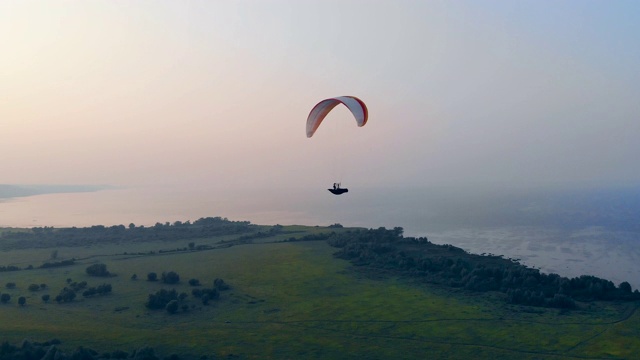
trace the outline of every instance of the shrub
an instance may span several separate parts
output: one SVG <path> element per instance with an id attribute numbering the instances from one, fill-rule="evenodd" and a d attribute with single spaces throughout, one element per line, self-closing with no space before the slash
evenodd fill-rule
<path id="1" fill-rule="evenodd" d="M 157 274 L 155 272 L 151 272 L 147 274 L 147 280 L 152 282 L 157 281 Z"/>
<path id="2" fill-rule="evenodd" d="M 174 284 L 179 283 L 180 279 L 179 275 L 175 272 L 171 271 L 167 273 L 163 272 L 162 275 L 162 282 L 168 284 Z"/>
<path id="3" fill-rule="evenodd" d="M 230 286 L 223 281 L 225 280 L 218 278 L 217 277 L 214 281 L 214 288 L 220 291 L 229 290 L 230 288 Z"/>
<path id="4" fill-rule="evenodd" d="M 179 305 L 177 300 L 171 300 L 166 306 L 166 311 L 171 314 L 175 314 L 177 312 Z"/>
<path id="5" fill-rule="evenodd" d="M 31 291 L 36 291 L 40 290 L 40 285 L 36 284 L 31 284 L 30 286 L 29 284 L 28 290 Z"/>
<path id="6" fill-rule="evenodd" d="M 66 287 L 62 289 L 60 293 L 56 296 L 55 301 L 59 303 L 64 302 L 69 302 L 73 301 L 74 298 L 75 300 L 76 295 L 75 291 Z"/>
<path id="7" fill-rule="evenodd" d="M 99 263 L 97 264 L 93 264 L 86 268 L 86 273 L 89 275 L 93 276 L 106 277 L 111 275 L 107 269 L 107 268 L 106 264 Z"/>
<path id="8" fill-rule="evenodd" d="M 84 291 L 82 294 L 84 297 L 88 297 L 96 295 L 105 295 L 111 292 L 112 288 L 111 284 L 103 284 L 96 287 L 91 287 Z"/>
<path id="9" fill-rule="evenodd" d="M 73 282 L 70 284 L 69 285 L 72 290 L 76 292 L 77 292 L 87 287 L 87 282 L 85 281 L 83 281 L 79 283 L 75 282 Z"/>
<path id="10" fill-rule="evenodd" d="M 24 296 L 20 296 L 18 299 L 18 303 L 20 306 L 24 306 L 26 303 L 26 298 Z"/>
<path id="11" fill-rule="evenodd" d="M 125 359 L 130 356 L 129 355 L 127 352 L 120 350 L 116 350 L 110 354 L 110 357 L 113 359 Z"/>
<path id="12" fill-rule="evenodd" d="M 165 308 L 170 301 L 175 300 L 177 301 L 178 297 L 176 290 L 169 291 L 164 289 L 162 289 L 154 294 L 149 294 L 148 300 L 145 305 L 148 309 L 160 309 Z"/>

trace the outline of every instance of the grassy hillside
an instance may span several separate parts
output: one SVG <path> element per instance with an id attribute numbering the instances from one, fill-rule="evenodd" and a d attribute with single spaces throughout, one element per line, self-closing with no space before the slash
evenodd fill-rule
<path id="1" fill-rule="evenodd" d="M 289 233 L 257 238 L 254 242 L 239 244 L 230 236 L 197 240 L 195 244 L 212 246 L 210 250 L 161 253 L 157 251 L 188 247 L 190 240 L 170 242 L 165 241 L 110 245 L 6 250 L 0 253 L 0 265 L 34 265 L 35 269 L 0 273 L 0 293 L 8 293 L 12 297 L 9 303 L 0 305 L 0 340 L 17 342 L 25 338 L 41 341 L 58 338 L 63 349 L 72 349 L 82 345 L 102 352 L 122 349 L 127 351 L 149 344 L 160 354 L 189 354 L 193 356 L 223 357 L 232 354 L 245 359 L 323 358 L 342 359 L 364 358 L 373 359 L 422 359 L 426 358 L 493 359 L 632 358 L 640 352 L 640 316 L 636 311 L 637 303 L 592 303 L 591 308 L 571 311 L 510 305 L 492 298 L 501 294 L 484 295 L 419 283 L 407 278 L 375 275 L 353 268 L 348 262 L 332 256 L 336 250 L 323 241 L 281 242 L 290 238 L 334 230 L 314 227 L 284 227 Z M 45 292 L 54 297 L 67 283 L 67 279 L 95 286 L 105 282 L 112 284 L 113 292 L 103 297 L 84 298 L 80 295 L 70 303 L 42 302 L 41 297 Z M 163 288 L 188 293 L 188 311 L 172 315 L 162 310 L 149 310 L 144 305 L 149 295 Z M 233 288 L 222 292 L 220 299 L 205 306 L 191 295 L 190 278 L 196 278 L 206 287 L 211 287 L 215 278 L 221 278 Z M 148 272 L 176 271 L 182 280 L 173 286 L 145 280 Z M 53 250 L 58 250 L 58 258 L 77 258 L 74 266 L 42 269 L 36 267 L 50 258 Z M 85 267 L 98 262 L 106 264 L 115 277 L 97 278 L 86 274 Z M 47 284 L 47 289 L 32 292 L 27 289 L 29 284 Z M 28 302 L 22 307 L 18 305 L 18 296 L 25 296 Z M 5 289 L 7 282 L 14 282 L 17 288 Z M 139 280 L 130 279 L 136 273 Z"/>

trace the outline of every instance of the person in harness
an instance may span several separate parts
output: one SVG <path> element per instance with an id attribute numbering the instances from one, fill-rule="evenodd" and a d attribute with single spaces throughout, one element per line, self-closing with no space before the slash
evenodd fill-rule
<path id="1" fill-rule="evenodd" d="M 343 188 L 339 187 L 342 185 L 339 183 L 334 183 L 332 189 L 328 189 L 332 194 L 336 195 L 340 195 L 344 193 L 348 192 L 348 190 L 347 188 Z"/>

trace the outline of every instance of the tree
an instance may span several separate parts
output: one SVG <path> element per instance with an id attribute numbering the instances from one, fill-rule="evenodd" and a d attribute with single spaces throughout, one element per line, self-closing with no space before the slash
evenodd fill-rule
<path id="1" fill-rule="evenodd" d="M 134 360 L 158 360 L 158 358 L 155 354 L 154 349 L 151 347 L 145 346 L 135 351 L 130 358 Z"/>
<path id="2" fill-rule="evenodd" d="M 627 281 L 620 283 L 619 288 L 622 292 L 626 294 L 631 294 L 632 292 L 632 288 L 631 286 Z"/>
<path id="3" fill-rule="evenodd" d="M 157 274 L 155 272 L 151 272 L 147 274 L 147 280 L 152 282 L 157 281 Z"/>
<path id="4" fill-rule="evenodd" d="M 65 288 L 62 289 L 60 293 L 56 296 L 55 301 L 59 303 L 62 302 L 71 302 L 76 296 L 76 292 L 71 289 L 65 287 Z"/>
<path id="5" fill-rule="evenodd" d="M 133 274 L 131 277 L 131 280 L 137 280 L 137 274 Z"/>
<path id="6" fill-rule="evenodd" d="M 50 259 L 53 260 L 57 259 L 58 255 L 58 250 L 56 249 L 57 250 L 53 250 L 50 255 Z"/>
<path id="7" fill-rule="evenodd" d="M 148 300 L 145 304 L 146 307 L 150 309 L 161 309 L 165 308 L 170 301 L 178 299 L 178 295 L 175 289 L 169 291 L 165 289 L 161 289 L 154 294 L 149 294 Z"/>
<path id="8" fill-rule="evenodd" d="M 28 290 L 31 291 L 38 291 L 40 289 L 40 285 L 36 284 L 31 284 L 30 286 L 29 284 Z"/>
<path id="9" fill-rule="evenodd" d="M 43 294 L 41 298 L 43 302 L 47 303 L 50 299 L 50 295 L 48 294 Z"/>
<path id="10" fill-rule="evenodd" d="M 175 314 L 177 311 L 179 307 L 178 301 L 176 300 L 171 300 L 167 305 L 165 309 L 168 312 L 171 314 Z"/>
<path id="11" fill-rule="evenodd" d="M 106 264 L 98 263 L 96 264 L 90 265 L 90 266 L 86 268 L 86 273 L 92 276 L 106 277 L 111 275 L 107 269 L 107 268 Z"/>
<path id="12" fill-rule="evenodd" d="M 8 289 L 12 289 L 16 287 L 16 284 L 13 282 L 9 282 L 6 284 L 6 288 Z"/>
<path id="13" fill-rule="evenodd" d="M 163 272 L 162 275 L 162 282 L 168 284 L 174 284 L 179 283 L 180 279 L 179 275 L 175 272 L 171 271 L 167 273 Z"/>
<path id="14" fill-rule="evenodd" d="M 230 286 L 223 281 L 225 280 L 218 278 L 217 277 L 214 281 L 214 288 L 220 291 L 222 291 L 230 289 Z"/>
<path id="15" fill-rule="evenodd" d="M 197 279 L 194 278 L 189 280 L 189 285 L 192 286 L 199 286 L 201 285 L 198 279 Z"/>
<path id="16" fill-rule="evenodd" d="M 18 299 L 18 303 L 20 306 L 24 306 L 26 303 L 26 298 L 24 296 L 20 296 Z"/>
<path id="17" fill-rule="evenodd" d="M 194 242 L 190 242 L 188 245 L 190 250 L 193 250 L 195 248 L 195 244 Z"/>
<path id="18" fill-rule="evenodd" d="M 1 295 L 0 296 L 0 301 L 5 304 L 9 302 L 11 297 L 10 294 L 4 293 Z"/>

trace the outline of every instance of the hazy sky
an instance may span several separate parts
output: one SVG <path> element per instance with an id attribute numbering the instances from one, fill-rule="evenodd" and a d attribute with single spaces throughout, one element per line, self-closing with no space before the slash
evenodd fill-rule
<path id="1" fill-rule="evenodd" d="M 348 186 L 468 184 L 510 184 L 520 186 L 555 184 L 640 184 L 640 1 L 259 1 L 0 1 L 0 184 L 102 184 L 137 186 L 158 183 L 169 185 L 245 187 L 289 185 L 329 186 L 338 176 Z M 305 137 L 305 120 L 313 105 L 324 98 L 355 94 L 369 105 L 369 124 L 359 129 L 345 108 L 336 108 L 311 140 Z"/>

